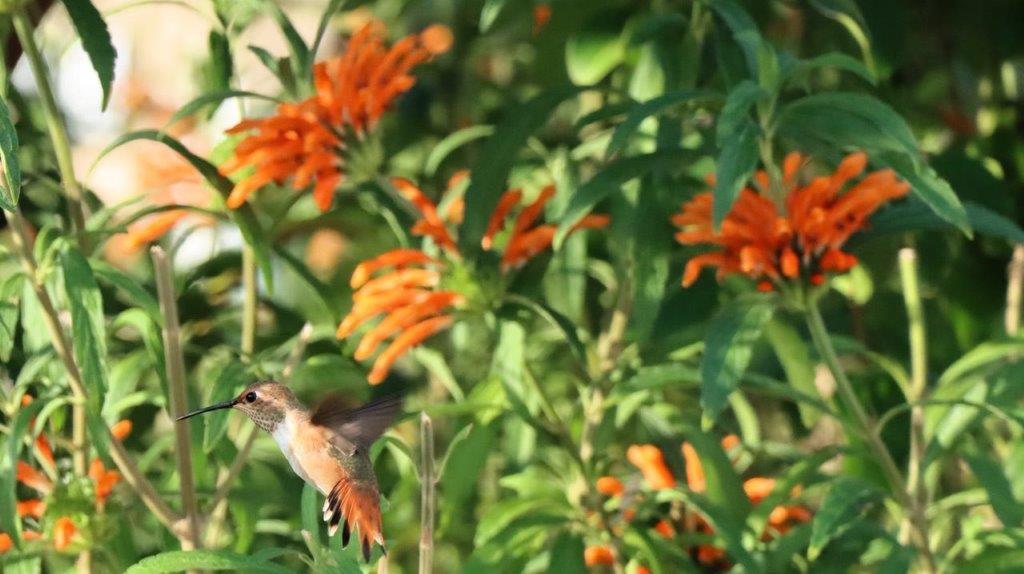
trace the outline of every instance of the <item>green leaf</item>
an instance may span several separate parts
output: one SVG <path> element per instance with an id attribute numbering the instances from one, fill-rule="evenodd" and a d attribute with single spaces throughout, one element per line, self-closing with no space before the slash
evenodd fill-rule
<path id="1" fill-rule="evenodd" d="M 662 113 L 682 103 L 704 101 L 716 97 L 714 93 L 704 90 L 684 89 L 659 96 L 636 105 L 631 108 L 624 121 L 615 128 L 605 153 L 606 158 L 610 158 L 623 150 L 633 135 L 645 119 Z"/>
<path id="2" fill-rule="evenodd" d="M 530 400 L 527 391 L 525 377 L 525 329 L 516 321 L 507 320 L 501 322 L 498 329 L 498 342 L 494 352 L 491 370 L 498 378 L 513 409 L 520 418 L 532 425 L 536 423 L 536 419 L 529 407 Z"/>
<path id="3" fill-rule="evenodd" d="M 315 550 L 319 550 L 323 547 L 321 531 L 321 506 L 319 503 L 319 494 L 316 489 L 307 483 L 304 483 L 301 498 L 301 518 L 302 528 L 310 534 L 310 538 L 313 542 L 315 546 Z"/>
<path id="4" fill-rule="evenodd" d="M 743 125 L 751 121 L 749 113 L 752 106 L 770 95 L 765 90 L 751 80 L 744 80 L 735 86 L 729 93 L 724 106 L 717 119 L 716 138 L 719 147 L 723 147 L 727 139 L 741 130 Z"/>
<path id="5" fill-rule="evenodd" d="M 704 493 L 708 500 L 728 513 L 730 520 L 739 534 L 751 508 L 748 497 L 744 493 L 742 481 L 718 440 L 694 428 L 686 428 L 683 435 L 697 452 L 706 480 L 706 489 Z"/>
<path id="6" fill-rule="evenodd" d="M 846 28 L 861 50 L 865 64 L 870 73 L 874 75 L 875 65 L 871 50 L 871 38 L 865 20 L 859 9 L 855 0 L 811 0 L 811 5 L 821 14 L 836 21 Z"/>
<path id="7" fill-rule="evenodd" d="M 626 52 L 626 42 L 620 33 L 597 31 L 583 31 L 569 38 L 566 44 L 565 66 L 569 76 L 573 83 L 579 86 L 588 86 L 598 83 L 614 69 L 623 62 Z"/>
<path id="8" fill-rule="evenodd" d="M 818 391 L 814 384 L 815 372 L 815 364 L 811 357 L 808 346 L 795 328 L 776 317 L 767 324 L 765 331 L 767 339 L 772 346 L 790 385 L 807 396 L 816 396 Z M 803 424 L 810 430 L 821 416 L 820 410 L 802 402 L 797 402 Z"/>
<path id="9" fill-rule="evenodd" d="M 721 537 L 729 558 L 741 565 L 743 572 L 763 572 L 754 556 L 743 545 L 743 522 L 737 519 L 734 515 L 718 504 L 712 502 L 706 497 L 688 490 L 677 489 L 659 491 L 655 497 L 658 502 L 680 501 L 696 510 L 709 524 L 717 536 Z M 741 504 L 747 504 L 747 497 L 741 492 L 737 500 Z"/>
<path id="10" fill-rule="evenodd" d="M 580 89 L 573 87 L 561 87 L 544 92 L 525 103 L 513 107 L 506 118 L 496 128 L 493 134 L 483 145 L 478 158 L 471 169 L 472 177 L 465 198 L 465 218 L 459 229 L 459 246 L 462 253 L 472 258 L 481 251 L 480 242 L 491 214 L 507 184 L 508 176 L 520 150 L 532 133 L 541 127 L 559 104 L 579 93 Z"/>
<path id="11" fill-rule="evenodd" d="M 124 272 L 103 260 L 91 259 L 89 264 L 96 279 L 101 282 L 106 283 L 125 293 L 132 304 L 140 308 L 158 325 L 162 327 L 163 323 L 163 317 L 156 299 L 144 286 Z"/>
<path id="12" fill-rule="evenodd" d="M 829 542 L 839 537 L 861 517 L 877 502 L 882 498 L 881 492 L 869 484 L 851 477 L 837 478 L 823 500 L 818 512 L 813 518 L 811 539 L 807 556 L 814 561 Z"/>
<path id="13" fill-rule="evenodd" d="M 472 141 L 492 135 L 495 127 L 488 125 L 475 125 L 458 130 L 445 137 L 432 148 L 424 163 L 424 173 L 428 176 L 433 176 L 443 161 L 455 150 Z"/>
<path id="14" fill-rule="evenodd" d="M 20 545 L 21 537 L 21 521 L 16 512 L 16 467 L 25 437 L 30 435 L 29 423 L 47 402 L 41 400 L 35 400 L 27 406 L 19 408 L 9 424 L 4 451 L 0 455 L 0 503 L 0 531 L 5 532 L 10 535 L 16 545 Z"/>
<path id="15" fill-rule="evenodd" d="M 150 129 L 130 132 L 117 138 L 101 151 L 94 162 L 93 166 L 115 149 L 129 142 L 139 140 L 148 140 L 162 143 L 177 153 L 198 171 L 211 186 L 226 200 L 235 184 L 220 173 L 216 166 L 192 152 L 178 140 L 160 131 Z M 238 227 L 246 243 L 253 249 L 257 263 L 260 268 L 268 291 L 273 292 L 273 271 L 270 258 L 271 247 L 269 239 L 261 228 L 255 212 L 249 204 L 244 204 L 238 208 L 227 210 L 228 215 Z"/>
<path id="16" fill-rule="evenodd" d="M 226 570 L 267 574 L 289 574 L 292 570 L 272 563 L 258 557 L 244 555 L 222 550 L 195 550 L 191 551 L 171 551 L 147 557 L 128 568 L 125 574 L 158 574 L 180 572 L 190 570 Z"/>
<path id="17" fill-rule="evenodd" d="M 1011 485 L 1003 469 L 1004 465 L 980 452 L 963 454 L 975 476 L 987 492 L 990 504 L 1005 528 L 1018 527 L 1024 525 L 1024 505 L 1015 496 Z"/>
<path id="18" fill-rule="evenodd" d="M 204 108 L 212 104 L 219 104 L 225 100 L 232 98 L 253 98 L 276 102 L 280 102 L 279 98 L 253 92 L 241 90 L 228 90 L 203 94 L 190 101 L 176 111 L 172 117 L 164 124 L 164 129 L 172 126 L 183 119 L 200 111 Z"/>
<path id="19" fill-rule="evenodd" d="M 680 148 L 658 150 L 649 154 L 620 158 L 609 163 L 586 182 L 579 187 L 558 219 L 558 228 L 554 240 L 555 249 L 559 248 L 574 226 L 600 202 L 619 190 L 628 181 L 655 171 L 669 170 L 683 167 L 698 154 L 694 151 Z"/>
<path id="20" fill-rule="evenodd" d="M 249 381 L 248 373 L 245 367 L 230 354 L 219 355 L 213 368 L 203 377 L 202 386 L 207 389 L 205 404 L 213 404 L 227 400 L 237 395 L 246 385 Z M 207 453 L 211 453 L 226 433 L 231 410 L 227 409 L 204 415 L 203 450 Z"/>
<path id="21" fill-rule="evenodd" d="M 115 62 L 117 55 L 111 39 L 107 25 L 100 13 L 90 0 L 63 0 L 75 28 L 81 40 L 83 48 L 98 76 L 103 92 L 102 109 L 106 109 L 110 96 L 114 73 Z"/>
<path id="22" fill-rule="evenodd" d="M 866 94 L 843 92 L 827 92 L 807 96 L 787 104 L 779 111 L 777 135 L 794 140 L 804 146 L 816 146 L 834 154 L 835 149 L 856 149 L 868 152 L 872 161 L 892 168 L 911 185 L 915 194 L 932 208 L 936 214 L 958 227 L 966 234 L 970 235 L 970 225 L 963 206 L 948 184 L 920 160 L 918 146 L 910 128 L 902 117 L 886 103 Z"/>
<path id="23" fill-rule="evenodd" d="M 721 149 L 716 168 L 716 183 L 713 193 L 713 224 L 717 228 L 731 209 L 740 191 L 751 177 L 757 164 L 759 152 L 758 141 L 759 128 L 750 120 L 743 122 L 738 130 L 727 136 L 721 144 Z"/>
<path id="24" fill-rule="evenodd" d="M 330 1 L 322 14 L 319 21 L 315 38 L 311 50 L 311 58 L 315 58 L 326 32 L 331 19 L 335 15 L 343 9 L 347 9 L 350 0 L 330 0 Z"/>
<path id="25" fill-rule="evenodd" d="M 1013 360 L 1024 353 L 1024 340 L 1009 340 L 1007 341 L 992 341 L 982 343 L 965 353 L 945 370 L 940 376 L 936 383 L 936 387 L 943 387 L 954 384 L 981 368 L 997 363 Z"/>
<path id="26" fill-rule="evenodd" d="M 830 52 L 805 60 L 799 60 L 786 72 L 785 80 L 797 82 L 802 81 L 813 71 L 822 68 L 834 68 L 855 74 L 874 86 L 877 85 L 878 80 L 874 73 L 860 61 L 846 54 L 839 52 Z"/>
<path id="27" fill-rule="evenodd" d="M 14 345 L 19 313 L 19 308 L 17 304 L 17 299 L 10 299 L 12 300 L 0 301 L 0 363 L 7 363 L 10 359 Z"/>
<path id="28" fill-rule="evenodd" d="M 580 536 L 564 530 L 557 537 L 551 547 L 548 568 L 549 574 L 586 574 L 587 570 L 584 560 L 584 545 Z"/>
<path id="29" fill-rule="evenodd" d="M 1024 549 L 995 546 L 989 546 L 970 559 L 957 565 L 957 572 L 963 574 L 971 574 L 981 572 L 988 574 L 1014 574 L 1024 571 Z"/>
<path id="30" fill-rule="evenodd" d="M 326 318 L 328 322 L 335 324 L 340 321 L 341 315 L 340 298 L 333 293 L 330 288 L 317 278 L 309 269 L 304 262 L 291 253 L 284 246 L 274 245 L 273 250 L 301 280 L 307 284 L 317 295 L 326 309 L 330 310 L 331 316 Z"/>
<path id="31" fill-rule="evenodd" d="M 275 2 L 266 2 L 274 18 L 286 39 L 299 77 L 309 77 L 312 66 L 312 55 L 307 45 L 295 28 L 283 9 Z"/>
<path id="32" fill-rule="evenodd" d="M 878 234 L 899 233 L 916 230 L 958 230 L 954 224 L 940 217 L 926 204 L 920 201 L 906 201 L 888 207 L 880 211 L 870 219 L 870 225 L 863 233 L 864 238 Z M 963 206 L 967 216 L 970 227 L 979 234 L 1001 238 L 1012 244 L 1024 243 L 1024 231 L 1014 221 L 983 206 L 970 202 L 964 202 Z"/>
<path id="33" fill-rule="evenodd" d="M 101 401 L 106 392 L 107 382 L 105 363 L 107 351 L 102 296 L 88 261 L 75 248 L 68 245 L 61 253 L 61 263 L 63 274 L 63 286 L 70 311 L 71 325 L 71 338 L 74 355 L 80 370 L 82 379 L 88 393 L 88 405 L 91 412 L 97 414 L 101 411 Z"/>
<path id="34" fill-rule="evenodd" d="M 735 301 L 720 311 L 710 322 L 705 339 L 705 349 L 701 364 L 702 385 L 700 403 L 704 411 L 705 424 L 713 422 L 725 407 L 728 397 L 736 387 L 751 359 L 754 345 L 760 337 L 764 326 L 772 316 L 774 309 L 772 304 L 763 300 Z"/>
<path id="35" fill-rule="evenodd" d="M 518 296 L 507 296 L 508 301 L 528 309 L 560 331 L 574 356 L 582 364 L 586 365 L 586 349 L 577 331 L 577 326 L 569 319 L 549 306 L 545 304 L 526 297 Z"/>
<path id="36" fill-rule="evenodd" d="M 498 18 L 506 4 L 508 0 L 485 0 L 481 9 L 479 20 L 479 28 L 481 32 L 487 32 Z"/>
<path id="37" fill-rule="evenodd" d="M 3 170 L 3 184 L 0 188 L 0 208 L 10 211 L 16 210 L 20 194 L 21 178 L 20 163 L 18 159 L 18 151 L 19 145 L 16 130 L 10 118 L 10 112 L 4 100 L 0 97 L 0 160 Z"/>

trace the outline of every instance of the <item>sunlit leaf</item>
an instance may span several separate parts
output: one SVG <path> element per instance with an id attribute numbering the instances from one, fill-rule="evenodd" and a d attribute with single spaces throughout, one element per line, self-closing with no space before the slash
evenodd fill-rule
<path id="1" fill-rule="evenodd" d="M 874 487 L 858 479 L 850 477 L 841 477 L 832 484 L 812 522 L 812 534 L 808 554 L 811 560 L 817 558 L 828 543 L 842 535 L 859 518 L 881 499 L 881 492 Z"/>
<path id="2" fill-rule="evenodd" d="M 114 68 L 117 55 L 111 39 L 107 25 L 100 13 L 90 0 L 63 0 L 86 53 L 99 79 L 103 91 L 102 108 L 106 108 L 109 101 L 114 75 Z"/>
<path id="3" fill-rule="evenodd" d="M 128 568 L 125 574 L 158 574 L 179 572 L 191 570 L 240 571 L 267 574 L 289 574 L 291 570 L 255 556 L 244 555 L 222 550 L 194 550 L 192 551 L 170 551 L 147 557 Z"/>
<path id="4" fill-rule="evenodd" d="M 774 312 L 773 304 L 760 300 L 734 302 L 721 310 L 710 322 L 705 338 L 705 349 L 701 364 L 702 385 L 700 402 L 704 412 L 705 423 L 715 420 L 725 407 L 729 396 L 735 389 L 750 361 L 755 343 L 760 339 L 763 328 Z"/>
<path id="5" fill-rule="evenodd" d="M 0 208 L 13 212 L 17 207 L 21 189 L 21 171 L 18 156 L 19 145 L 16 130 L 10 118 L 10 112 L 4 100 L 0 97 L 0 160 L 3 170 L 3 181 L 0 187 Z"/>

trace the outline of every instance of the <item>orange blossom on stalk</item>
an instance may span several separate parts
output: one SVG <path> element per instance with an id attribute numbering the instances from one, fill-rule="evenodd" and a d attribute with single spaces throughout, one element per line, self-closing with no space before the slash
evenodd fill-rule
<path id="1" fill-rule="evenodd" d="M 454 227 L 462 219 L 463 203 L 461 198 L 454 199 L 442 215 L 434 202 L 409 180 L 395 177 L 391 182 L 399 194 L 417 210 L 420 216 L 411 229 L 412 234 L 429 238 L 441 249 L 438 255 L 431 255 L 420 249 L 408 248 L 395 249 L 360 263 L 352 273 L 353 307 L 338 327 L 337 338 L 345 338 L 380 314 L 387 315 L 364 334 L 355 352 L 356 360 L 368 360 L 385 340 L 395 337 L 378 356 L 368 377 L 369 384 L 378 384 L 384 380 L 394 362 L 411 348 L 452 325 L 454 318 L 452 311 L 467 306 L 485 306 L 494 302 L 466 284 Z M 515 189 L 504 193 L 492 214 L 482 241 L 483 250 L 500 250 L 499 275 L 506 276 L 551 246 L 556 228 L 554 224 L 537 224 L 545 205 L 555 193 L 555 186 L 546 186 L 535 200 L 521 207 L 515 217 L 510 217 L 522 200 L 522 190 Z M 592 215 L 583 219 L 574 229 L 605 227 L 608 222 L 608 216 Z M 498 249 L 496 238 L 507 227 L 511 227 L 502 247 Z M 466 174 L 459 171 L 448 187 L 453 188 Z"/>
<path id="2" fill-rule="evenodd" d="M 868 217 L 886 202 L 904 196 L 910 187 L 889 169 L 872 172 L 851 185 L 846 185 L 864 172 L 868 159 L 862 151 L 848 155 L 832 174 L 815 177 L 804 185 L 798 180 L 805 157 L 793 151 L 784 159 L 782 173 L 783 185 L 787 192 L 783 213 L 764 193 L 768 186 L 768 176 L 761 170 L 754 175 L 757 190 L 744 188 L 717 231 L 712 224 L 712 193 L 699 194 L 683 205 L 682 211 L 672 217 L 673 223 L 681 228 L 675 238 L 684 245 L 707 244 L 715 246 L 716 250 L 693 257 L 685 264 L 683 287 L 693 285 L 704 266 L 718 267 L 718 278 L 737 273 L 756 279 L 760 290 L 769 291 L 786 281 L 808 281 L 814 285 L 823 284 L 826 273 L 844 273 L 857 264 L 857 258 L 841 249 L 851 235 L 864 228 Z"/>
<path id="3" fill-rule="evenodd" d="M 388 48 L 385 43 L 383 23 L 370 21 L 352 35 L 342 56 L 316 63 L 313 69 L 314 95 L 299 103 L 281 103 L 273 115 L 263 118 L 244 120 L 228 130 L 228 134 L 247 134 L 236 146 L 232 157 L 219 168 L 223 175 L 243 173 L 227 198 L 227 206 L 233 209 L 241 206 L 252 192 L 272 182 L 281 185 L 290 178 L 292 189 L 301 190 L 312 184 L 314 201 L 322 212 L 330 207 L 336 186 L 344 179 L 345 154 L 350 138 L 360 139 L 374 127 L 396 98 L 413 87 L 416 79 L 410 74 L 416 66 L 448 50 L 453 40 L 449 28 L 435 24 L 419 33 L 407 36 Z"/>

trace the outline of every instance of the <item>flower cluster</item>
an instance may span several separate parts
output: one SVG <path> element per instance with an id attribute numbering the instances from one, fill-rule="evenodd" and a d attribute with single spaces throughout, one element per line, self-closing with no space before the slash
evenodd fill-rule
<path id="1" fill-rule="evenodd" d="M 91 462 L 88 472 L 88 476 L 92 484 L 96 509 L 102 511 L 108 498 L 121 479 L 120 473 L 115 470 L 107 470 L 100 459 L 96 458 Z M 52 494 L 54 490 L 54 481 L 45 473 L 23 461 L 17 461 L 15 477 L 18 483 L 34 490 L 44 498 Z M 78 531 L 78 526 L 71 516 L 57 516 L 50 526 L 49 540 L 57 551 L 63 551 L 71 545 Z M 43 499 L 33 498 L 17 502 L 16 511 L 19 519 L 32 519 L 38 526 L 43 526 L 47 505 Z M 56 475 L 56 467 L 53 453 L 45 436 L 41 432 L 34 442 L 35 453 L 52 474 Z M 122 420 L 111 427 L 110 432 L 115 440 L 122 440 L 130 434 L 133 425 L 127 420 Z M 9 534 L 0 532 L 0 555 L 13 548 L 13 540 Z M 26 530 L 21 533 L 24 541 L 38 541 L 46 538 L 41 530 Z M 22 401 L 23 405 L 31 403 L 32 399 L 26 395 Z"/>
<path id="2" fill-rule="evenodd" d="M 910 187 L 888 169 L 870 173 L 844 191 L 849 182 L 864 172 L 868 159 L 861 151 L 847 156 L 832 174 L 813 178 L 804 186 L 798 180 L 805 157 L 795 151 L 784 159 L 781 182 L 786 191 L 784 214 L 766 195 L 770 179 L 763 170 L 756 173 L 754 181 L 760 192 L 744 188 L 718 230 L 713 227 L 711 193 L 701 193 L 685 204 L 671 220 L 681 229 L 675 237 L 682 245 L 711 244 L 720 249 L 690 258 L 684 270 L 683 286 L 692 286 L 705 266 L 718 267 L 718 278 L 735 273 L 741 273 L 759 281 L 758 289 L 772 291 L 781 281 L 801 279 L 816 285 L 824 283 L 826 272 L 843 273 L 857 264 L 857 258 L 841 249 L 850 236 L 864 227 L 867 218 L 886 202 L 904 196 Z"/>
<path id="3" fill-rule="evenodd" d="M 456 286 L 446 286 L 445 271 L 457 265 L 461 258 L 453 225 L 462 221 L 463 203 L 461 197 L 451 201 L 444 212 L 414 184 L 406 179 L 395 178 L 392 183 L 401 196 L 416 208 L 420 216 L 411 229 L 412 234 L 430 238 L 440 249 L 439 257 L 432 256 L 419 249 L 394 249 L 359 264 L 352 274 L 353 306 L 336 331 L 338 338 L 346 338 L 379 314 L 388 315 L 364 334 L 355 352 L 356 360 L 367 360 L 383 341 L 394 335 L 393 340 L 377 358 L 367 380 L 372 384 L 378 384 L 384 380 L 394 362 L 411 348 L 450 326 L 455 320 L 450 312 L 465 305 L 470 297 Z M 553 185 L 543 189 L 535 200 L 521 208 L 515 216 L 501 250 L 500 269 L 502 275 L 521 267 L 551 245 L 556 229 L 553 224 L 536 224 L 546 204 L 556 192 Z M 504 193 L 492 214 L 482 241 L 483 250 L 497 250 L 498 237 L 509 225 L 513 210 L 522 203 L 523 191 L 516 189 Z M 601 228 L 609 224 L 608 216 L 592 214 L 579 223 L 575 229 Z M 449 191 L 468 175 L 460 171 L 449 182 Z"/>
<path id="4" fill-rule="evenodd" d="M 244 120 L 228 130 L 229 134 L 248 134 L 235 148 L 233 156 L 219 168 L 222 174 L 247 173 L 235 185 L 227 201 L 229 209 L 241 206 L 252 192 L 272 182 L 281 185 L 290 178 L 293 189 L 300 190 L 312 184 L 314 201 L 322 212 L 330 207 L 335 188 L 343 178 L 346 130 L 359 137 L 372 128 L 397 97 L 407 91 L 416 83 L 411 70 L 431 57 L 447 52 L 452 42 L 451 32 L 444 26 L 436 25 L 402 39 L 389 48 L 385 45 L 383 25 L 370 21 L 351 37 L 343 55 L 314 65 L 314 95 L 300 103 L 281 103 L 273 116 Z"/>
<path id="5" fill-rule="evenodd" d="M 655 491 L 676 488 L 676 477 L 666 463 L 662 451 L 653 444 L 631 445 L 627 452 L 627 460 L 640 471 L 647 488 Z M 654 521 L 651 528 L 664 538 L 673 540 L 681 533 L 715 534 L 713 528 L 698 514 L 686 512 L 683 516 L 674 518 L 660 518 Z M 795 524 L 807 522 L 811 519 L 811 512 L 800 504 L 777 505 L 770 513 L 764 537 L 768 538 L 786 533 Z M 642 498 L 642 492 L 631 498 L 624 483 L 618 478 L 611 476 L 600 477 L 595 485 L 598 492 L 608 497 L 619 501 L 621 518 L 628 523 L 636 517 L 636 509 L 632 503 Z M 684 442 L 681 449 L 685 464 L 686 485 L 692 492 L 703 493 L 707 487 L 706 478 L 701 460 L 691 444 Z M 700 544 L 688 549 L 693 557 L 706 568 L 725 569 L 728 565 L 725 550 L 710 544 Z M 752 504 L 759 504 L 772 493 L 776 485 L 775 479 L 766 477 L 753 477 L 744 481 L 743 490 Z M 612 564 L 614 560 L 611 548 L 604 545 L 592 545 L 586 549 L 585 560 L 589 566 Z M 727 435 L 722 441 L 722 447 L 730 454 L 735 453 L 740 446 L 739 438 L 734 435 Z"/>

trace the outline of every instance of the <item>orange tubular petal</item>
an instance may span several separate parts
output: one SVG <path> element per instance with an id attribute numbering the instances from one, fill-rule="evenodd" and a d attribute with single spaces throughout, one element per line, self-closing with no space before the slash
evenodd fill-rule
<path id="1" fill-rule="evenodd" d="M 435 287 L 440 279 L 439 273 L 431 269 L 410 268 L 393 271 L 385 275 L 369 280 L 353 296 L 353 300 L 357 303 L 375 295 L 395 290 L 417 288 L 428 288 Z"/>
<path id="2" fill-rule="evenodd" d="M 614 556 L 610 547 L 606 546 L 588 546 L 584 552 L 585 566 L 612 565 L 615 561 Z"/>
<path id="3" fill-rule="evenodd" d="M 77 531 L 75 524 L 69 517 L 64 516 L 57 519 L 53 528 L 53 541 L 55 550 L 62 551 L 70 545 L 72 539 Z"/>
<path id="4" fill-rule="evenodd" d="M 18 461 L 16 469 L 16 480 L 44 494 L 49 493 L 52 489 L 52 484 L 48 478 L 42 473 L 22 461 Z"/>
<path id="5" fill-rule="evenodd" d="M 1 555 L 9 551 L 13 546 L 13 541 L 9 534 L 0 532 L 0 555 Z"/>
<path id="6" fill-rule="evenodd" d="M 181 219 L 188 213 L 184 210 L 176 209 L 155 214 L 136 224 L 131 226 L 128 232 L 128 249 L 135 250 L 146 244 L 157 240 L 162 237 Z"/>
<path id="7" fill-rule="evenodd" d="M 500 199 L 489 219 L 487 227 L 481 241 L 481 245 L 484 250 L 490 250 L 492 246 L 493 238 L 503 227 L 509 211 L 522 200 L 522 191 L 519 189 L 513 189 L 505 192 Z"/>
<path id="8" fill-rule="evenodd" d="M 439 262 L 419 249 L 399 248 L 384 253 L 372 259 L 364 261 L 357 265 L 350 279 L 350 285 L 353 289 L 357 289 L 367 282 L 372 274 L 381 268 L 390 267 L 396 267 L 410 265 L 435 264 Z"/>
<path id="9" fill-rule="evenodd" d="M 795 252 L 791 248 L 786 248 L 782 254 L 780 263 L 782 272 L 783 275 L 789 278 L 796 278 L 799 274 L 799 260 Z"/>
<path id="10" fill-rule="evenodd" d="M 776 479 L 764 477 L 754 477 L 745 481 L 743 485 L 744 491 L 753 504 L 757 504 L 772 493 L 776 483 Z"/>
<path id="11" fill-rule="evenodd" d="M 461 303 L 464 299 L 460 294 L 450 291 L 431 293 L 426 299 L 421 302 L 403 307 L 394 311 L 384 319 L 375 327 L 365 334 L 354 354 L 355 359 L 361 361 L 370 357 L 382 341 L 403 329 L 408 328 L 424 319 L 441 311 L 447 307 Z"/>
<path id="12" fill-rule="evenodd" d="M 673 475 L 665 464 L 662 453 L 656 446 L 649 444 L 642 445 L 631 445 L 627 451 L 627 459 L 640 470 L 649 486 L 654 490 L 674 488 L 676 483 Z"/>
<path id="13" fill-rule="evenodd" d="M 519 266 L 549 247 L 553 240 L 556 230 L 555 225 L 542 225 L 521 234 L 514 236 L 506 248 L 502 258 L 501 265 L 503 271 Z"/>
<path id="14" fill-rule="evenodd" d="M 655 524 L 654 529 L 656 531 L 664 538 L 669 539 L 673 538 L 675 535 L 675 529 L 672 525 L 668 520 L 660 520 Z"/>
<path id="15" fill-rule="evenodd" d="M 381 383 L 386 377 L 393 363 L 402 355 L 411 348 L 421 343 L 438 332 L 450 326 L 454 318 L 446 314 L 424 320 L 414 325 L 403 332 L 391 343 L 377 359 L 368 377 L 368 381 L 372 386 Z"/>
<path id="16" fill-rule="evenodd" d="M 601 214 L 592 214 L 584 217 L 572 227 L 574 231 L 584 229 L 602 229 L 606 227 L 610 224 L 611 219 L 609 215 Z"/>
<path id="17" fill-rule="evenodd" d="M 538 35 L 547 24 L 551 18 L 552 12 L 550 5 L 546 4 L 537 4 L 533 10 L 533 28 L 532 32 L 534 36 Z"/>
<path id="18" fill-rule="evenodd" d="M 741 442 L 738 436 L 734 434 L 727 434 L 721 441 L 721 446 L 727 453 L 740 446 Z"/>
<path id="19" fill-rule="evenodd" d="M 530 227 L 541 213 L 545 205 L 554 195 L 556 190 L 554 185 L 549 185 L 544 187 L 537 198 L 530 204 L 521 211 L 516 220 L 513 228 L 511 241 Z"/>
<path id="20" fill-rule="evenodd" d="M 380 313 L 392 310 L 405 305 L 418 301 L 427 296 L 428 292 L 417 289 L 399 289 L 364 298 L 362 301 L 357 301 L 349 313 L 344 317 L 337 330 L 336 337 L 340 339 L 347 337 L 363 323 Z"/>
<path id="21" fill-rule="evenodd" d="M 35 439 L 34 444 L 40 457 L 48 463 L 51 467 L 55 466 L 55 458 L 50 444 L 48 440 L 44 435 L 40 434 Z"/>
<path id="22" fill-rule="evenodd" d="M 125 419 L 117 422 L 110 428 L 111 434 L 115 440 L 122 441 L 129 436 L 133 427 L 132 421 Z"/>
<path id="23" fill-rule="evenodd" d="M 17 502 L 16 507 L 17 517 L 26 517 L 41 518 L 45 511 L 46 505 L 44 502 L 38 499 L 31 499 Z"/>
<path id="24" fill-rule="evenodd" d="M 702 464 L 696 451 L 689 442 L 684 442 L 681 447 L 682 454 L 685 462 L 685 471 L 688 487 L 693 491 L 699 493 L 703 492 L 706 488 L 706 478 L 704 473 Z"/>
<path id="25" fill-rule="evenodd" d="M 451 47 L 454 41 L 454 37 L 451 30 L 447 26 L 439 24 L 434 24 L 421 31 L 419 37 L 419 41 L 429 54 L 436 56 L 447 52 Z"/>
<path id="26" fill-rule="evenodd" d="M 598 479 L 596 483 L 596 488 L 599 493 L 608 496 L 620 496 L 625 490 L 622 482 L 617 478 L 610 476 L 603 476 Z"/>

